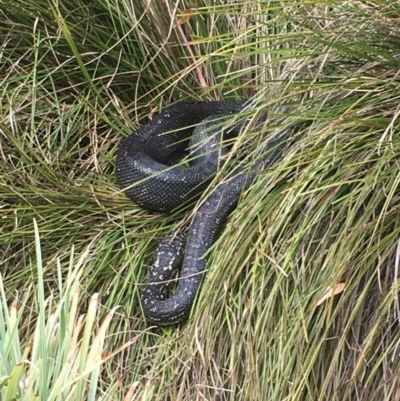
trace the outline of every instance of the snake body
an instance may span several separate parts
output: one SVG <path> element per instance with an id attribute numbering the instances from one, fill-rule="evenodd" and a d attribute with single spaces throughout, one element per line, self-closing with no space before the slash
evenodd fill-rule
<path id="1" fill-rule="evenodd" d="M 123 140 L 117 154 L 116 167 L 117 178 L 120 186 L 132 200 L 150 210 L 170 211 L 196 197 L 204 191 L 218 168 L 220 161 L 220 129 L 212 129 L 214 123 L 210 120 L 217 116 L 226 116 L 240 112 L 245 105 L 246 101 L 214 101 L 212 102 L 181 102 L 168 107 L 136 132 Z M 148 321 L 161 325 L 169 325 L 185 321 L 189 314 L 204 273 L 207 261 L 207 253 L 217 237 L 228 215 L 236 206 L 241 193 L 251 185 L 258 171 L 271 164 L 277 158 L 277 153 L 272 151 L 254 165 L 250 173 L 237 175 L 217 186 L 205 200 L 196 213 L 189 227 L 186 240 L 181 233 L 172 233 L 163 240 L 155 252 L 154 261 L 149 274 L 149 280 L 142 293 L 142 304 L 144 315 Z M 198 143 L 203 143 L 193 151 L 196 156 L 188 167 L 178 166 L 169 167 L 168 163 L 180 156 L 187 146 L 192 133 Z M 172 277 L 173 271 L 181 266 L 180 276 L 174 295 L 167 299 L 168 282 Z M 268 147 L 273 148 L 286 139 L 287 133 L 277 135 Z M 191 149 L 196 146 L 191 142 Z"/>
<path id="2" fill-rule="evenodd" d="M 215 155 L 210 155 L 204 159 L 200 159 L 188 168 L 180 166 L 169 167 L 169 163 L 175 159 L 185 151 L 193 130 L 193 126 L 212 116 L 224 116 L 238 113 L 245 106 L 245 101 L 214 101 L 210 102 L 180 102 L 167 107 L 153 119 L 133 134 L 123 140 L 117 154 L 116 172 L 119 185 L 132 200 L 147 209 L 165 212 L 169 212 L 203 192 L 216 169 Z"/>

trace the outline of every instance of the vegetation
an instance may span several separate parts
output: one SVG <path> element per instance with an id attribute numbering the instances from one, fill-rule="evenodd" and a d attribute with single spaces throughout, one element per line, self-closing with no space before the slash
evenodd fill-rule
<path id="1" fill-rule="evenodd" d="M 399 172 L 400 4 L 386 0 L 337 2 L 240 0 L 236 2 L 200 0 L 196 2 L 81 0 L 50 1 L 2 0 L 0 6 L 1 49 L 0 54 L 0 216 L 0 400 L 8 400 L 309 400 L 398 400 L 400 396 L 399 372 L 399 251 L 400 223 Z M 254 117 L 283 103 L 293 105 L 289 116 L 275 116 L 265 125 L 236 140 L 234 150 L 256 158 L 258 143 L 284 126 L 298 126 L 297 139 L 277 165 L 262 176 L 244 196 L 212 251 L 207 275 L 188 324 L 159 329 L 146 325 L 140 310 L 140 289 L 157 242 L 185 217 L 181 214 L 164 215 L 149 212 L 130 202 L 115 184 L 115 154 L 121 139 L 146 121 L 149 115 L 178 99 L 254 98 Z"/>

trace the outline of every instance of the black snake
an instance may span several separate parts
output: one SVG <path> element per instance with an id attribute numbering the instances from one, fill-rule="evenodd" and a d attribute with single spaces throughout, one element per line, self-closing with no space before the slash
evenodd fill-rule
<path id="1" fill-rule="evenodd" d="M 119 185 L 131 199 L 147 209 L 168 212 L 197 197 L 206 189 L 216 172 L 221 161 L 221 129 L 215 119 L 225 121 L 229 115 L 240 113 L 246 105 L 246 101 L 214 101 L 210 102 L 181 102 L 167 107 L 159 114 L 136 132 L 123 140 L 117 153 L 116 172 Z M 150 271 L 148 283 L 142 293 L 142 307 L 146 319 L 159 325 L 167 325 L 183 322 L 188 317 L 206 267 L 207 259 L 205 255 L 214 242 L 229 213 L 235 208 L 241 192 L 249 187 L 254 180 L 258 171 L 272 164 L 279 152 L 265 152 L 262 159 L 254 164 L 250 173 L 236 175 L 216 187 L 205 200 L 196 213 L 189 227 L 186 242 L 181 234 L 173 233 L 163 240 L 156 251 L 153 265 Z M 187 150 L 189 139 L 192 135 L 190 147 L 192 160 L 187 168 L 181 165 L 172 166 L 168 165 Z M 181 265 L 181 271 L 176 290 L 173 296 L 167 298 L 168 283 L 173 273 Z M 268 149 L 274 148 L 289 136 L 285 130 L 268 143 Z"/>

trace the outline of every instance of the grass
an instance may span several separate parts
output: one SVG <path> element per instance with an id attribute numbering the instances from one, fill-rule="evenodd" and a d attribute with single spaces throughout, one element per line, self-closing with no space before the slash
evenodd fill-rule
<path id="1" fill-rule="evenodd" d="M 0 31 L 3 38 L 0 53 L 0 219 L 0 400 L 48 400 L 398 400 L 399 307 L 399 137 L 399 4 L 387 1 L 355 2 L 270 2 L 247 0 L 232 3 L 203 1 L 192 3 L 106 1 L 84 2 L 77 0 L 44 3 L 6 0 L 0 4 Z M 187 325 L 161 329 L 149 328 L 142 316 L 139 295 L 153 251 L 160 239 L 185 218 L 181 214 L 165 215 L 148 212 L 128 200 L 115 184 L 115 154 L 121 139 L 144 122 L 156 110 L 178 99 L 247 98 L 255 100 L 254 115 L 284 102 L 294 106 L 289 118 L 276 116 L 268 124 L 236 140 L 234 150 L 256 158 L 257 144 L 285 124 L 301 124 L 298 139 L 277 165 L 261 177 L 243 197 L 211 252 L 208 273 Z"/>

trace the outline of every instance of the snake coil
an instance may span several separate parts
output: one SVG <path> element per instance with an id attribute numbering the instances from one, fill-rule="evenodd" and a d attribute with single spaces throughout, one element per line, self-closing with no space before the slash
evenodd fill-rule
<path id="1" fill-rule="evenodd" d="M 218 169 L 224 149 L 221 149 L 221 124 L 215 120 L 225 121 L 229 115 L 238 114 L 246 105 L 246 101 L 213 101 L 211 102 L 181 102 L 167 107 L 152 120 L 122 141 L 116 158 L 116 172 L 119 185 L 131 199 L 147 209 L 168 212 L 199 196 L 207 187 Z M 188 230 L 186 241 L 181 234 L 171 233 L 160 244 L 155 253 L 153 265 L 150 270 L 148 282 L 142 293 L 142 305 L 144 314 L 147 320 L 158 325 L 168 325 L 182 322 L 187 319 L 202 279 L 206 267 L 207 259 L 205 255 L 216 239 L 229 213 L 236 207 L 240 194 L 252 184 L 257 172 L 272 164 L 278 156 L 279 151 L 268 152 L 254 165 L 250 173 L 237 175 L 217 186 L 205 200 L 196 213 Z M 188 145 L 191 150 L 192 160 L 188 168 L 181 165 L 169 166 L 170 163 L 182 155 Z M 168 281 L 181 265 L 180 277 L 174 295 L 167 299 Z M 268 149 L 274 148 L 285 140 L 289 134 L 285 131 L 272 139 L 268 145 Z"/>

